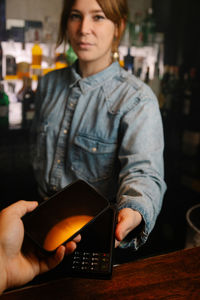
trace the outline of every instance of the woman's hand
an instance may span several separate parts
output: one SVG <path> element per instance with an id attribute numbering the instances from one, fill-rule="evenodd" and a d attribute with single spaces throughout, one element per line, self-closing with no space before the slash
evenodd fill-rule
<path id="1" fill-rule="evenodd" d="M 8 288 L 22 285 L 33 279 L 37 275 L 44 272 L 48 271 L 55 267 L 61 262 L 64 257 L 65 253 L 70 253 L 74 251 L 76 247 L 76 242 L 79 242 L 81 238 L 80 235 L 75 238 L 74 241 L 69 242 L 66 246 L 60 246 L 57 250 L 52 256 L 40 258 L 37 254 L 32 251 L 25 254 L 21 251 L 22 245 L 24 238 L 24 228 L 23 223 L 21 219 L 25 214 L 33 210 L 38 206 L 37 202 L 30 202 L 21 200 L 11 205 L 0 212 L 0 271 L 1 277 L 0 288 L 0 292 Z"/>
<path id="2" fill-rule="evenodd" d="M 120 243 L 128 234 L 130 232 L 140 224 L 142 220 L 142 217 L 140 213 L 130 208 L 125 208 L 121 210 L 120 209 L 118 216 L 118 222 L 116 227 L 115 236 L 116 238 L 115 243 L 115 247 L 118 247 Z"/>

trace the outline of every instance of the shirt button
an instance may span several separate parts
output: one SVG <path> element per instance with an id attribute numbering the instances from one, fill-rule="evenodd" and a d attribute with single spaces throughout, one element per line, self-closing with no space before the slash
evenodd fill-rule
<path id="1" fill-rule="evenodd" d="M 57 160 L 57 163 L 60 164 L 61 162 L 61 160 Z"/>
<path id="2" fill-rule="evenodd" d="M 66 128 L 63 132 L 65 133 L 63 134 L 67 134 L 68 132 L 68 130 Z"/>
<path id="3" fill-rule="evenodd" d="M 70 103 L 70 107 L 74 107 L 74 104 L 72 103 Z"/>
<path id="4" fill-rule="evenodd" d="M 56 191 L 57 190 L 56 186 L 53 186 L 53 190 Z"/>
<path id="5" fill-rule="evenodd" d="M 96 152 L 97 150 L 96 146 L 95 148 L 94 146 L 92 149 L 92 152 Z"/>

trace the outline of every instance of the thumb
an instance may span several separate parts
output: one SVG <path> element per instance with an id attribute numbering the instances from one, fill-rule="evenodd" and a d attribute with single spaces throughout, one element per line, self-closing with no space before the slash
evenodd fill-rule
<path id="1" fill-rule="evenodd" d="M 142 219 L 140 213 L 132 209 L 128 208 L 125 208 L 121 210 L 118 215 L 118 223 L 116 227 L 116 238 L 118 241 L 122 241 L 128 234 L 130 232 L 136 227 L 139 225 Z"/>
<path id="2" fill-rule="evenodd" d="M 34 201 L 29 201 L 21 200 L 11 205 L 7 208 L 6 209 L 9 214 L 18 216 L 20 218 L 22 217 L 27 213 L 32 211 L 38 206 L 38 202 Z"/>
<path id="3" fill-rule="evenodd" d="M 118 223 L 116 227 L 116 238 L 118 241 L 122 241 L 125 237 L 131 230 L 131 223 L 129 226 L 130 221 L 124 216 L 119 214 L 118 219 Z"/>

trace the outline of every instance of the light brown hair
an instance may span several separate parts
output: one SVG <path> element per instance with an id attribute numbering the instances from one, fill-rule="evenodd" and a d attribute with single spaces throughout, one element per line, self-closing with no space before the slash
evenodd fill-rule
<path id="1" fill-rule="evenodd" d="M 107 18 L 117 25 L 119 32 L 119 34 L 115 41 L 117 47 L 119 43 L 125 26 L 122 25 L 127 22 L 126 21 L 128 16 L 128 8 L 127 1 L 125 0 L 96 0 L 99 5 Z M 67 39 L 67 25 L 68 19 L 70 15 L 71 9 L 75 1 L 76 0 L 64 0 L 63 10 L 62 10 L 59 30 L 57 44 L 58 46 L 62 44 L 62 43 L 66 44 L 68 40 Z"/>

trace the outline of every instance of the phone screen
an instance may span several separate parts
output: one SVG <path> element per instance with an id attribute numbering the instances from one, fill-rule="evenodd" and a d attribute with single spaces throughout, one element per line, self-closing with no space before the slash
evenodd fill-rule
<path id="1" fill-rule="evenodd" d="M 40 205 L 32 212 L 23 217 L 23 220 L 26 234 L 36 243 L 42 248 L 47 251 L 54 251 L 60 245 L 73 239 L 78 233 L 95 219 L 109 207 L 109 202 L 92 187 L 84 181 L 79 180 L 69 185 Z"/>

